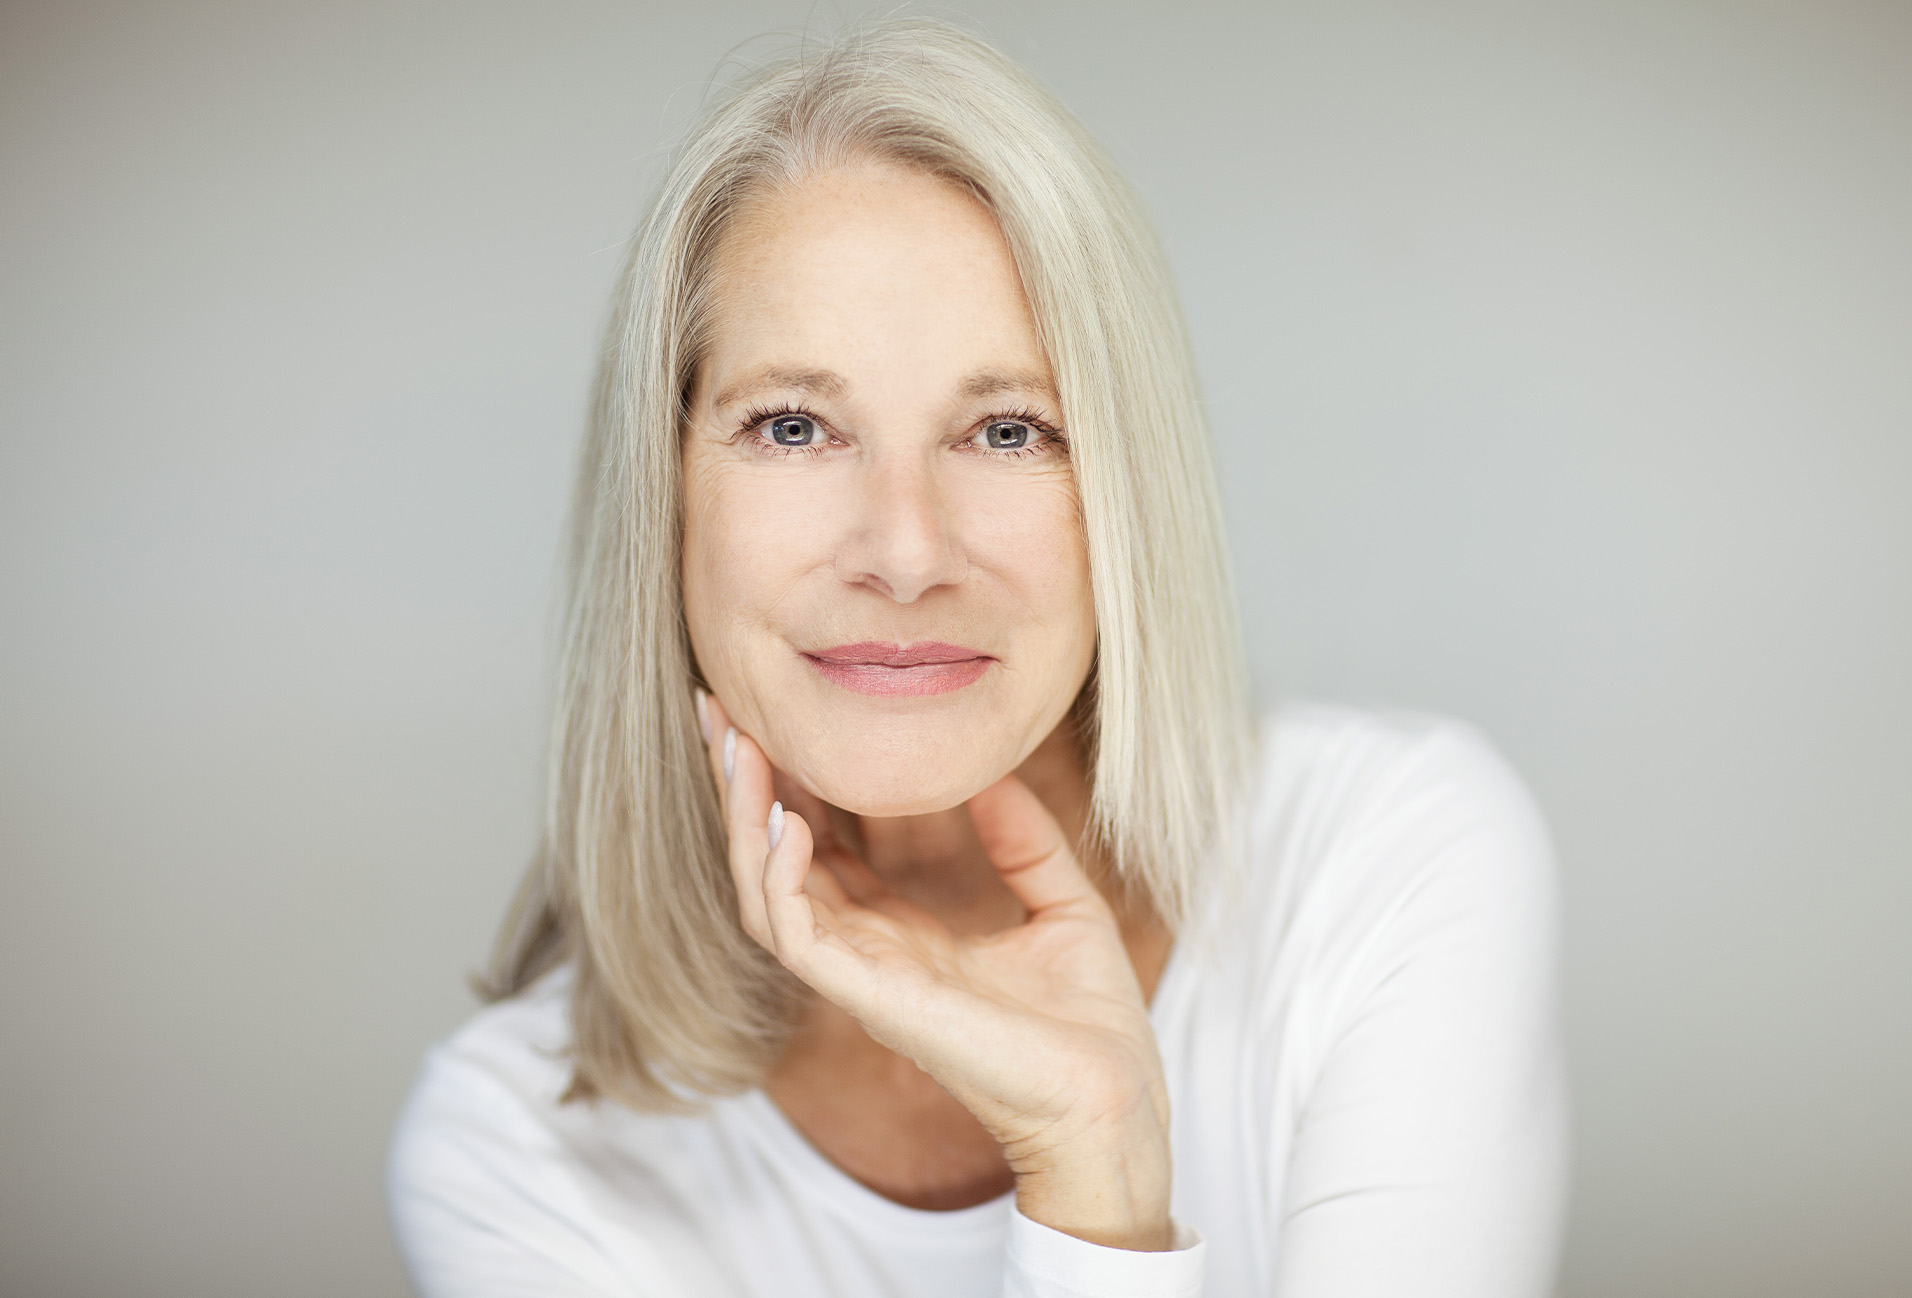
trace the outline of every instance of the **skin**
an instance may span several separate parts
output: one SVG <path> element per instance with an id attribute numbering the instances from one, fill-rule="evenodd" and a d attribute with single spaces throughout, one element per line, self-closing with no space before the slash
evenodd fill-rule
<path id="1" fill-rule="evenodd" d="M 924 173 L 872 163 L 823 172 L 757 198 L 731 225 L 717 254 L 710 341 L 693 384 L 685 441 L 684 605 L 694 652 L 715 697 L 700 696 L 745 928 L 816 993 L 766 1089 L 820 1152 L 879 1192 L 916 1207 L 955 1208 L 1015 1188 L 1021 1212 L 1094 1243 L 1139 1250 L 1169 1247 L 1168 1105 L 1146 1003 L 1169 950 L 1169 934 L 1145 906 L 1111 907 L 1102 862 L 1076 859 L 1089 801 L 1086 771 L 1066 719 L 1093 662 L 1095 629 L 1086 550 L 1059 403 L 1012 257 L 995 218 L 965 191 Z M 939 694 L 872 694 L 845 687 L 807 654 L 863 641 L 966 645 L 983 663 L 974 682 Z M 773 800 L 783 807 L 778 843 L 770 845 Z"/>

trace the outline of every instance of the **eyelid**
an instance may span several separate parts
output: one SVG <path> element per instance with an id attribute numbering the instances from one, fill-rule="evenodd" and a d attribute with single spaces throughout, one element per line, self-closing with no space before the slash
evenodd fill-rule
<path id="1" fill-rule="evenodd" d="M 1014 423 L 1024 425 L 1037 434 L 1038 439 L 1032 446 L 1005 449 L 987 448 L 1000 455 L 1025 454 L 1044 446 L 1051 446 L 1066 451 L 1067 441 L 1061 430 L 1042 418 L 1040 414 L 1026 406 L 987 415 L 978 422 L 959 440 L 961 444 L 975 445 L 991 426 L 998 423 Z"/>
<path id="2" fill-rule="evenodd" d="M 733 437 L 738 438 L 750 436 L 770 447 L 785 452 L 799 452 L 819 450 L 830 441 L 841 441 L 826 422 L 811 411 L 795 404 L 784 403 L 774 406 L 752 407 L 742 416 Z M 800 447 L 780 446 L 761 436 L 764 426 L 775 420 L 791 416 L 798 416 L 809 420 L 825 440 L 821 443 Z"/>

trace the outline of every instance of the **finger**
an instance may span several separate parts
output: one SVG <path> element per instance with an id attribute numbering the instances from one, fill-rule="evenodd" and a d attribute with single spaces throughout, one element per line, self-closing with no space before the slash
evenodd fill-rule
<path id="1" fill-rule="evenodd" d="M 700 685 L 693 685 L 694 701 L 694 712 L 703 742 L 708 745 L 713 736 L 713 728 L 708 706 L 709 702 L 709 692 Z"/>
<path id="2" fill-rule="evenodd" d="M 854 909 L 856 905 L 830 871 L 816 868 L 818 855 L 810 820 L 793 810 L 786 810 L 780 801 L 772 805 L 767 824 L 768 855 L 775 857 L 787 831 L 798 834 L 797 856 L 808 855 L 800 885 L 802 891 L 811 899 L 816 918 L 827 927 L 838 928 L 838 913 Z M 768 896 L 770 887 L 769 876 L 770 864 L 766 860 L 764 887 Z"/>
<path id="3" fill-rule="evenodd" d="M 769 948 L 772 935 L 763 909 L 763 873 L 768 852 L 768 820 L 773 801 L 771 766 L 753 739 L 727 726 L 727 747 L 732 764 L 724 811 L 730 868 L 738 897 L 740 922 L 750 936 Z"/>
<path id="4" fill-rule="evenodd" d="M 967 805 L 981 844 L 1000 876 L 1033 917 L 1044 912 L 1078 908 L 1108 916 L 1108 905 L 1076 861 L 1075 855 L 1055 818 L 1027 786 L 1014 776 L 1007 776 L 969 800 Z"/>
<path id="5" fill-rule="evenodd" d="M 873 975 L 870 961 L 849 945 L 837 930 L 832 903 L 812 896 L 808 889 L 815 886 L 814 841 L 809 825 L 799 813 L 783 813 L 777 845 L 767 852 L 761 879 L 763 900 L 772 940 L 769 946 L 783 964 L 820 993 L 855 1014 Z"/>
<path id="6" fill-rule="evenodd" d="M 834 851 L 843 850 L 831 826 L 827 806 L 821 799 L 783 772 L 777 771 L 775 783 L 777 796 L 787 808 L 800 814 L 811 828 L 814 839 L 814 855 L 820 858 Z"/>
<path id="7" fill-rule="evenodd" d="M 821 799 L 780 772 L 776 791 L 788 809 L 801 814 L 814 836 L 813 861 L 825 868 L 821 871 L 812 870 L 812 877 L 827 873 L 848 898 L 865 907 L 877 907 L 893 900 L 890 890 L 850 847 L 835 836 L 830 826 L 829 809 Z"/>
<path id="8" fill-rule="evenodd" d="M 708 731 L 705 736 L 707 763 L 722 807 L 728 808 L 728 781 L 724 768 L 724 749 L 733 724 L 727 712 L 716 695 L 699 690 L 700 724 L 708 721 Z"/>
<path id="9" fill-rule="evenodd" d="M 819 919 L 829 927 L 838 928 L 837 917 L 859 908 L 859 902 L 845 888 L 818 847 L 813 841 L 810 862 L 802 885 L 805 892 L 819 908 Z M 783 821 L 779 824 L 780 808 L 773 806 L 770 822 L 778 827 L 772 834 L 771 849 L 774 853 L 781 840 L 779 836 L 783 827 L 793 820 L 800 821 L 805 832 L 812 832 L 810 819 L 794 811 L 782 811 Z"/>
<path id="10" fill-rule="evenodd" d="M 828 828 L 828 807 L 818 798 L 789 779 L 779 781 L 778 790 L 788 808 L 801 814 L 814 833 L 813 860 L 824 867 L 824 871 L 812 873 L 828 873 L 850 899 L 865 907 L 878 907 L 894 900 L 890 890 L 856 853 L 834 836 Z"/>

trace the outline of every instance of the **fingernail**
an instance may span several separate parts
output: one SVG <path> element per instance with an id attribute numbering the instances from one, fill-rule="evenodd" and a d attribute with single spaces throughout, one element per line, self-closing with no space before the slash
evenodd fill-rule
<path id="1" fill-rule="evenodd" d="M 774 802 L 767 821 L 768 844 L 770 848 L 774 850 L 780 841 L 784 828 L 785 814 L 780 802 Z"/>
<path id="2" fill-rule="evenodd" d="M 735 727 L 730 727 L 726 733 L 723 746 L 723 769 L 727 784 L 733 778 L 737 733 Z"/>
<path id="3" fill-rule="evenodd" d="M 712 731 L 708 707 L 708 697 L 704 689 L 699 688 L 695 689 L 695 702 L 698 721 L 703 741 L 707 744 L 711 741 Z"/>

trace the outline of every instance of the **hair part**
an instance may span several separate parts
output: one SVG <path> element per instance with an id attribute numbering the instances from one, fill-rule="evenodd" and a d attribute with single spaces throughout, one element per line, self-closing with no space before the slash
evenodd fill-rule
<path id="1" fill-rule="evenodd" d="M 1098 643 L 1089 682 L 1075 710 L 1091 780 L 1090 850 L 1173 927 L 1186 919 L 1208 864 L 1233 857 L 1231 832 L 1250 742 L 1238 629 L 1206 430 L 1175 294 L 1157 243 L 1130 189 L 1081 126 L 1023 70 L 978 38 L 940 21 L 880 21 L 824 46 L 804 46 L 744 78 L 684 140 L 635 239 L 619 285 L 573 505 L 569 573 L 543 839 L 500 936 L 485 994 L 508 997 L 565 962 L 574 963 L 575 1096 L 607 1095 L 640 1110 L 671 1110 L 759 1085 L 791 1025 L 802 989 L 739 925 L 724 833 L 691 701 L 694 667 L 681 602 L 681 428 L 707 334 L 717 247 L 737 212 L 761 192 L 840 165 L 883 161 L 940 175 L 975 195 L 999 220 L 1017 266 L 1071 433 L 1071 455 L 1090 564 Z"/>

